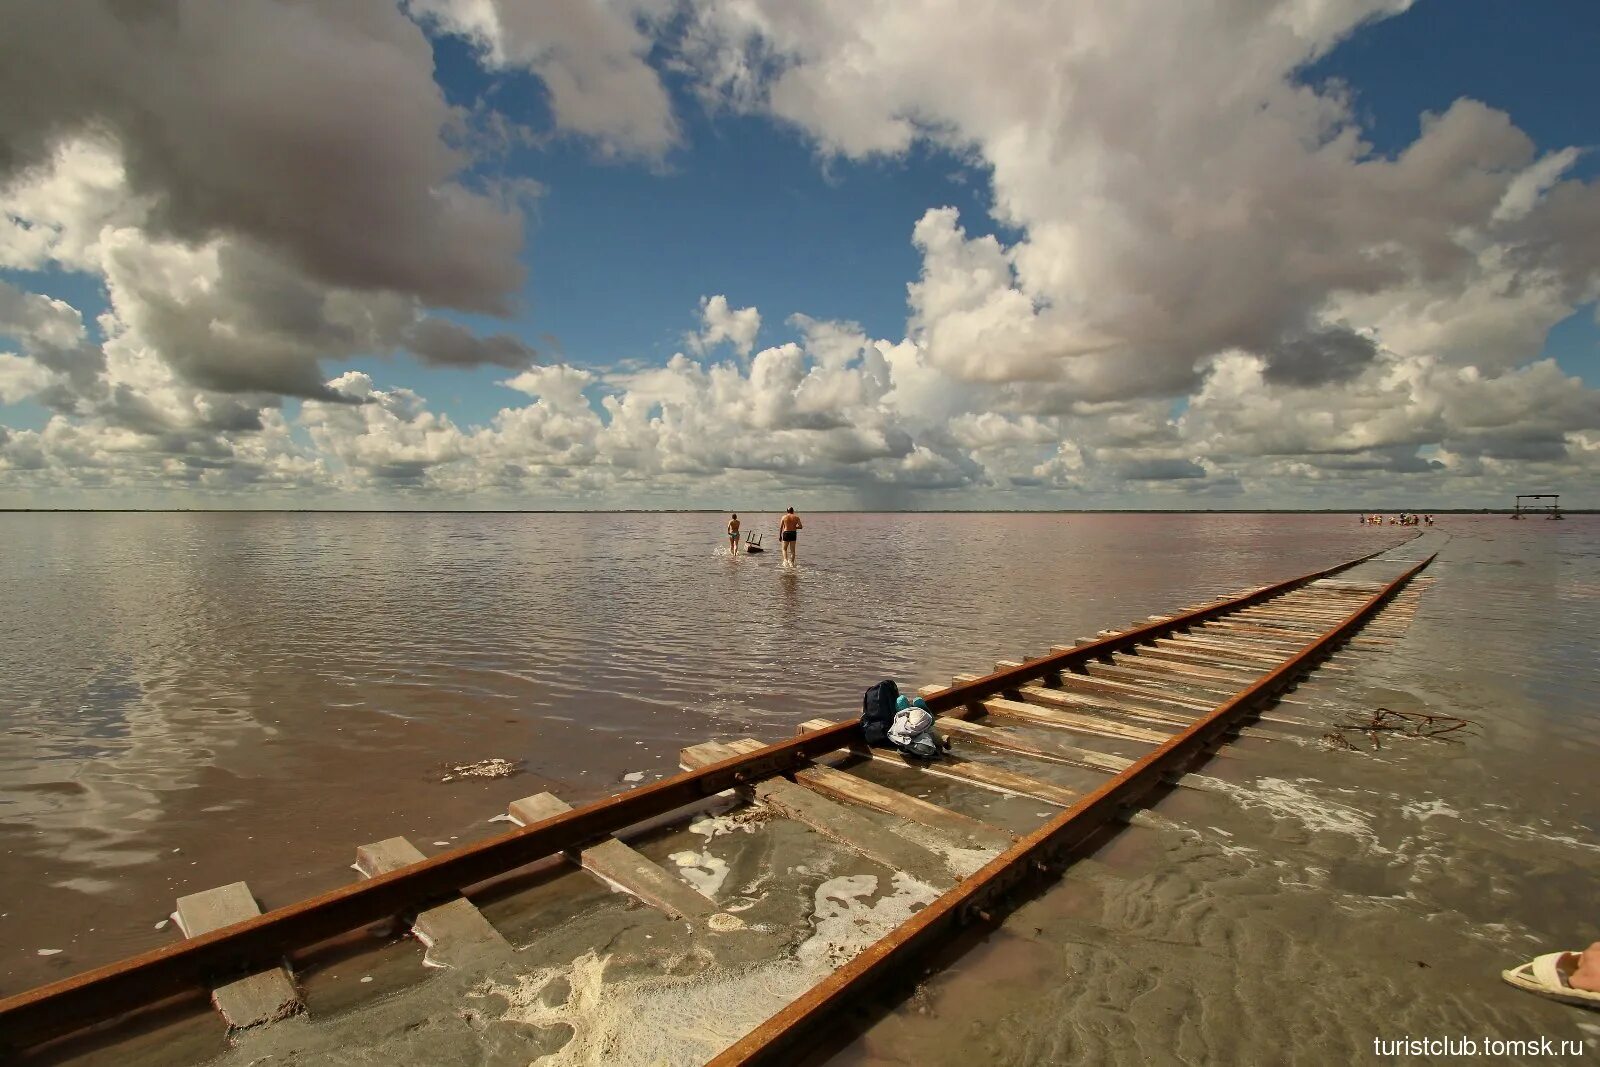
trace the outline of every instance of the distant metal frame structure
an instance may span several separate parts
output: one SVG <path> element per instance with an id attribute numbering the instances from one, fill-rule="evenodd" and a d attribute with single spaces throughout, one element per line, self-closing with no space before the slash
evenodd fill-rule
<path id="1" fill-rule="evenodd" d="M 1559 508 L 1559 494 L 1517 494 L 1516 499 L 1516 506 L 1511 518 L 1520 519 L 1529 514 L 1543 514 L 1549 519 L 1562 519 Z M 1548 505 L 1524 505 L 1523 500 L 1545 500 L 1545 498 L 1554 502 Z"/>

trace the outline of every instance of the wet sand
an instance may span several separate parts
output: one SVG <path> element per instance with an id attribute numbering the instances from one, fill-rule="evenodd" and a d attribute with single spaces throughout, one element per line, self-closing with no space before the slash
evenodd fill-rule
<path id="1" fill-rule="evenodd" d="M 574 595 L 568 559 L 520 593 L 546 610 L 517 616 L 500 595 L 424 594 L 448 573 L 472 574 L 484 558 L 454 542 L 472 528 L 447 525 L 442 559 L 418 553 L 395 588 L 364 595 L 431 628 L 388 645 L 402 625 L 326 599 L 331 571 L 292 598 L 268 581 L 279 618 L 244 600 L 209 602 L 234 628 L 187 630 L 190 642 L 275 632 L 294 650 L 256 653 L 299 669 L 258 666 L 236 648 L 231 672 L 241 716 L 144 680 L 99 736 L 55 723 L 56 735 L 14 713 L 6 725 L 46 758 L 5 763 L 4 845 L 28 865 L 7 864 L 4 890 L 30 922 L 0 921 L 7 980 L 80 969 L 111 947 L 167 939 L 152 928 L 177 894 L 244 877 L 270 906 L 346 880 L 353 845 L 403 832 L 428 851 L 493 830 L 485 820 L 512 798 L 549 788 L 575 803 L 623 787 L 627 770 L 668 773 L 679 746 L 717 735 L 785 736 L 804 717 L 850 714 L 861 686 L 883 674 L 927 682 L 1242 585 L 1281 577 L 1394 540 L 1329 517 L 1149 517 L 843 516 L 838 558 L 786 574 L 712 556 L 690 578 L 661 576 L 638 554 L 594 564 L 582 584 L 634 602 L 629 624 L 602 638 L 615 607 L 550 606 Z M 1078 1058 L 1149 1062 L 1322 1062 L 1356 1057 L 1372 1036 L 1441 1035 L 1460 1017 L 1507 1036 L 1574 1034 L 1573 1013 L 1499 986 L 1497 970 L 1543 949 L 1595 936 L 1584 864 L 1593 870 L 1597 807 L 1575 785 L 1594 759 L 1593 706 L 1556 705 L 1593 691 L 1597 529 L 1580 518 L 1554 530 L 1477 518 L 1431 535 L 1445 544 L 1434 585 L 1404 642 L 1348 675 L 1323 674 L 1295 694 L 1325 716 L 1372 703 L 1446 709 L 1485 720 L 1481 739 L 1367 756 L 1264 744 L 1247 765 L 1207 768 L 1239 785 L 1234 799 L 1173 793 L 1158 810 L 1182 828 L 1128 831 L 844 1050 L 840 1062 L 1049 1062 Z M 795 888 L 776 899 L 745 893 L 772 915 L 659 978 L 659 916 L 604 900 L 592 927 L 567 928 L 509 969 L 483 975 L 486 1010 L 469 1019 L 443 982 L 407 992 L 407 978 L 313 977 L 325 1004 L 374 1000 L 369 1051 L 343 1050 L 344 1062 L 372 1062 L 414 1045 L 375 1042 L 389 1015 L 433 1018 L 411 1040 L 447 1046 L 451 1034 L 517 1062 L 545 1040 L 564 1062 L 611 1062 L 594 1002 L 555 995 L 598 976 L 581 951 L 604 932 L 607 982 L 642 984 L 619 1003 L 646 1020 L 706 999 L 761 1017 L 749 983 L 784 996 L 803 973 L 738 974 L 755 960 L 796 960 L 831 909 L 852 926 L 886 900 L 885 922 L 916 898 L 839 858 L 807 864 L 793 841 L 764 854 Z M 492 755 L 528 760 L 514 779 L 440 781 L 443 762 Z M 30 942 L 52 934 L 37 885 L 52 884 L 70 954 L 30 958 Z M 862 624 L 847 608 L 877 595 L 901 606 L 892 623 Z M 212 666 L 172 643 L 167 668 L 190 687 Z M 740 830 L 739 849 L 707 839 L 699 851 L 737 863 L 752 853 Z M 740 892 L 760 874 L 699 870 Z M 507 668 L 534 682 L 482 685 L 486 673 Z M 862 544 L 900 545 L 899 572 Z M 1038 569 L 1070 596 L 1042 604 Z M 665 524 L 692 544 L 700 516 Z M 703 676 L 713 663 L 725 679 L 708 701 Z M 659 860 L 683 853 L 685 840 L 662 840 Z M 640 603 L 649 576 L 665 602 Z M 335 711 L 333 690 L 365 694 Z M 366 579 L 395 582 L 374 565 Z"/>

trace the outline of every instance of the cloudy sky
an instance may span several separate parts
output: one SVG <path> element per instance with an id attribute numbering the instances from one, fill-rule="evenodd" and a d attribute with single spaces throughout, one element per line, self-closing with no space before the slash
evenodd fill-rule
<path id="1" fill-rule="evenodd" d="M 1515 492 L 1560 491 L 1575 506 L 1600 506 L 1600 113 L 1594 109 L 1600 10 L 1591 0 L 1127 0 L 1114 4 L 963 0 L 404 0 L 4 0 L 0 84 L 0 507 L 387 507 L 1416 507 L 1507 505 Z"/>

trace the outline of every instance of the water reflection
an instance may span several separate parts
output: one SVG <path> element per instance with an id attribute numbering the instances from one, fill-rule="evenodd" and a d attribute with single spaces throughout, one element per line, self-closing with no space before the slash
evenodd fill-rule
<path id="1" fill-rule="evenodd" d="M 780 733 L 798 718 L 852 708 L 857 688 L 880 676 L 934 677 L 1105 626 L 1110 603 L 1126 616 L 1356 551 L 1374 540 L 1331 519 L 1267 517 L 812 515 L 799 569 L 783 569 L 776 553 L 719 559 L 721 527 L 696 515 L 181 515 L 5 516 L 5 629 L 13 635 L 0 652 L 1 722 L 11 740 L 0 760 L 0 823 L 28 828 L 59 862 L 102 864 L 154 820 L 185 817 L 183 795 L 209 767 L 246 779 L 320 772 L 330 760 L 355 757 L 380 775 L 405 723 L 456 734 L 555 716 L 603 733 L 640 732 L 684 738 L 724 721 Z M 12 787 L 70 782 L 78 788 L 71 805 L 18 798 Z M 543 757 L 552 769 L 587 754 L 562 748 Z M 770 516 L 748 516 L 750 528 L 768 528 Z"/>
<path id="2" fill-rule="evenodd" d="M 792 615 L 800 608 L 800 599 L 799 595 L 800 581 L 798 568 L 788 568 L 781 571 L 779 575 L 779 589 L 781 604 L 784 610 Z"/>
<path id="3" fill-rule="evenodd" d="M 625 770 L 672 770 L 678 746 L 717 732 L 779 738 L 806 717 L 851 715 L 865 686 L 885 676 L 920 685 L 1215 594 L 1282 577 L 1396 541 L 1402 532 L 1361 528 L 1341 516 L 814 515 L 807 515 L 805 553 L 797 570 L 782 569 L 777 552 L 729 558 L 720 515 L 0 515 L 0 637 L 0 847 L 10 851 L 0 891 L 12 899 L 36 886 L 72 882 L 146 905 L 169 894 L 172 848 L 224 857 L 241 869 L 281 871 L 286 887 L 353 844 L 413 828 L 425 816 L 466 828 L 496 808 L 477 794 L 437 792 L 439 763 L 497 755 L 528 760 L 529 773 L 576 802 L 609 791 Z M 1580 516 L 1557 528 L 1484 530 L 1483 536 L 1516 539 L 1511 597 L 1594 603 L 1593 523 Z M 1585 653 L 1590 639 L 1553 613 L 1528 610 L 1527 625 L 1484 660 L 1508 672 L 1554 648 L 1558 665 Z M 276 858 L 246 844 L 266 826 L 294 828 Z M 1530 695 L 1559 684 L 1560 665 L 1522 672 Z M 1512 609 L 1491 596 L 1458 605 L 1477 619 Z M 750 530 L 775 529 L 776 516 L 741 515 Z"/>

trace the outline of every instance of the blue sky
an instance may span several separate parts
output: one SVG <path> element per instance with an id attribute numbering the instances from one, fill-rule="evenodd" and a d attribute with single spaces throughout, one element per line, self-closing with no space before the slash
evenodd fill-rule
<path id="1" fill-rule="evenodd" d="M 722 292 L 737 306 L 755 305 L 772 313 L 763 326 L 762 343 L 793 336 L 783 320 L 794 312 L 858 322 L 875 336 L 897 336 L 905 329 L 905 282 L 915 276 L 920 262 L 910 242 L 911 227 L 929 206 L 956 205 L 968 221 L 991 229 L 985 173 L 951 152 L 920 146 L 906 159 L 822 161 L 800 133 L 770 120 L 727 113 L 709 114 L 679 89 L 676 96 L 685 128 L 684 145 L 658 164 L 609 159 L 582 139 L 555 134 L 537 146 L 519 146 L 479 169 L 487 173 L 530 176 L 545 188 L 530 213 L 524 257 L 529 275 L 512 318 L 442 313 L 483 332 L 515 334 L 548 355 L 586 366 L 610 366 L 624 360 L 667 361 L 695 328 L 700 298 Z M 488 98 L 507 117 L 540 131 L 552 127 L 545 91 L 533 75 L 487 73 L 461 39 L 434 36 L 437 78 L 451 103 L 469 109 Z M 404 352 L 392 356 L 359 358 L 343 365 L 425 394 L 459 420 L 482 423 L 509 401 L 501 369 L 429 368 Z M 3 272 L 85 310 L 104 308 L 104 292 L 91 278 L 59 272 Z M 38 405 L 22 404 L 0 409 L 10 425 L 38 427 L 47 415 Z"/>
<path id="2" fill-rule="evenodd" d="M 857 322 L 873 336 L 898 337 L 906 325 L 906 285 L 920 265 L 909 238 L 915 221 L 931 206 L 957 205 L 970 226 L 1005 233 L 988 218 L 987 176 L 971 159 L 920 144 L 904 159 L 822 160 L 800 132 L 765 118 L 709 112 L 669 78 L 684 128 L 683 145 L 658 163 L 610 159 L 582 139 L 555 135 L 537 146 L 519 146 L 486 169 L 532 177 L 545 188 L 531 214 L 520 313 L 508 323 L 486 316 L 451 316 L 484 331 L 510 330 L 541 350 L 578 365 L 607 367 L 628 359 L 665 363 L 697 326 L 700 299 L 722 293 L 736 306 L 757 306 L 765 315 L 760 344 L 782 342 L 795 334 L 784 322 L 793 313 Z M 546 92 L 532 74 L 489 74 L 463 40 L 434 37 L 438 80 L 453 104 L 470 109 L 487 98 L 505 116 L 542 132 L 552 127 Z M 505 374 L 430 369 L 403 354 L 395 360 L 356 360 L 354 367 L 450 403 L 453 415 L 480 422 L 506 403 L 508 393 L 493 384 Z"/>
<path id="3" fill-rule="evenodd" d="M 1508 3 L 1503 0 L 1423 0 L 1404 14 L 1368 25 L 1306 71 L 1305 78 L 1340 77 L 1358 91 L 1367 131 L 1377 150 L 1393 153 L 1415 138 L 1421 113 L 1443 111 L 1458 97 L 1469 96 L 1508 112 L 1542 146 L 1600 146 L 1600 133 L 1592 104 L 1594 96 L 1593 58 L 1600 45 L 1600 12 L 1586 0 L 1537 0 L 1531 3 Z M 1600 163 L 1592 157 L 1580 165 L 1590 176 L 1600 170 Z"/>
<path id="4" fill-rule="evenodd" d="M 678 82 L 668 79 L 685 125 L 685 144 L 658 167 L 603 159 L 590 144 L 568 137 L 512 152 L 506 168 L 536 178 L 547 188 L 529 231 L 529 281 L 522 294 L 524 310 L 508 327 L 541 349 L 555 337 L 565 358 L 583 365 L 608 365 L 624 358 L 664 361 L 681 348 L 701 296 L 717 293 L 767 312 L 762 343 L 790 338 L 782 320 L 793 313 L 859 322 L 872 336 L 900 336 L 907 316 L 905 286 L 920 267 L 909 233 L 927 207 L 956 205 L 969 231 L 1012 235 L 990 217 L 987 172 L 968 158 L 922 144 L 906 159 L 820 160 L 813 144 L 792 126 L 731 113 L 709 114 Z M 1426 0 L 1402 15 L 1368 26 L 1303 72 L 1309 82 L 1336 77 L 1353 87 L 1375 151 L 1393 155 L 1415 139 L 1423 111 L 1443 112 L 1457 97 L 1470 96 L 1509 111 L 1541 147 L 1600 147 L 1600 117 L 1594 110 L 1593 60 L 1600 51 L 1600 17 L 1594 4 L 1571 0 L 1512 5 L 1500 0 Z M 532 74 L 490 75 L 465 41 L 448 36 L 434 38 L 438 80 L 452 102 L 468 108 L 488 96 L 499 110 L 539 131 L 552 127 L 546 93 Z M 475 374 L 469 386 L 458 371 L 432 371 L 403 356 L 395 361 L 361 361 L 357 367 L 435 396 L 459 398 L 462 418 L 483 419 L 505 403 L 492 374 Z M 1574 314 L 1553 332 L 1547 352 L 1592 386 L 1600 386 L 1600 333 L 1591 308 Z M 1584 175 L 1600 174 L 1600 155 L 1589 154 L 1577 166 Z M 485 330 L 508 328 L 492 318 L 464 318 Z"/>
<path id="5" fill-rule="evenodd" d="M 803 133 L 769 118 L 709 112 L 677 81 L 667 79 L 685 127 L 684 144 L 659 164 L 609 159 L 581 138 L 554 134 L 538 146 L 519 146 L 488 169 L 532 177 L 546 188 L 531 216 L 525 253 L 528 275 L 514 318 L 450 315 L 485 332 L 508 332 L 580 366 L 606 366 L 634 358 L 665 363 L 695 326 L 699 298 L 722 292 L 736 305 L 763 308 L 762 344 L 792 337 L 783 320 L 793 313 L 858 322 L 873 336 L 900 336 L 907 317 L 905 283 L 916 276 L 920 261 L 910 242 L 911 227 L 929 206 L 957 205 L 969 232 L 1007 232 L 990 218 L 987 173 L 971 159 L 922 144 L 904 159 L 823 160 Z M 1507 110 L 1543 148 L 1600 146 L 1600 116 L 1594 109 L 1593 58 L 1600 53 L 1600 9 L 1584 0 L 1510 4 L 1502 0 L 1424 0 L 1405 14 L 1367 26 L 1302 73 L 1306 81 L 1339 78 L 1353 87 L 1375 151 L 1392 155 L 1416 138 L 1420 115 L 1468 95 Z M 467 41 L 434 34 L 436 78 L 451 103 L 468 109 L 487 99 L 507 117 L 540 131 L 552 130 L 547 94 L 534 74 L 487 72 Z M 344 365 L 425 394 L 463 422 L 482 422 L 507 402 L 502 370 L 427 367 L 404 353 Z M 1546 352 L 1591 386 L 1600 386 L 1600 336 L 1591 305 L 1552 330 Z M 81 274 L 0 271 L 1 275 L 89 310 L 104 307 L 103 289 Z M 47 414 L 34 403 L 0 407 L 0 417 L 13 426 L 38 427 Z M 1600 154 L 1589 153 L 1577 166 L 1584 175 L 1600 174 Z"/>
<path id="6" fill-rule="evenodd" d="M 502 13 L 495 61 L 484 37 L 450 24 L 455 0 L 416 0 L 446 14 L 424 20 L 437 88 L 450 105 L 521 131 L 498 151 L 484 151 L 463 179 L 473 189 L 509 178 L 537 183 L 539 194 L 524 201 L 523 284 L 506 319 L 419 305 L 482 334 L 508 333 L 539 350 L 541 362 L 594 370 L 664 366 L 699 326 L 701 299 L 721 293 L 733 308 L 760 308 L 756 350 L 800 338 L 790 314 L 857 324 L 868 338 L 905 339 L 914 307 L 907 288 L 933 266 L 911 235 L 936 207 L 957 208 L 960 230 L 952 253 L 968 258 L 986 247 L 1042 261 L 1040 234 L 1053 222 L 1072 222 L 1080 174 L 1064 163 L 1061 203 L 1039 207 L 1037 187 L 1016 177 L 1018 146 L 935 93 L 923 82 L 894 83 L 890 72 L 861 101 L 870 113 L 876 92 L 913 94 L 890 107 L 935 116 L 929 132 L 888 153 L 850 149 L 854 118 L 826 111 L 831 81 L 854 74 L 774 16 L 772 39 L 758 42 L 803 72 L 816 68 L 817 113 L 786 112 L 777 99 L 720 97 L 708 61 L 675 36 L 707 12 L 690 8 L 663 25 L 639 21 L 612 34 L 653 33 L 649 49 L 632 57 L 666 92 L 677 133 L 676 145 L 660 155 L 622 150 L 579 125 L 567 128 L 553 103 L 551 55 L 516 39 L 515 16 Z M 1600 6 L 1578 0 L 1515 4 L 1492 0 L 1420 0 L 1409 11 L 1359 27 L 1309 66 L 1284 70 L 1280 77 L 1322 89 L 1341 81 L 1353 96 L 1352 117 L 1377 156 L 1396 158 L 1423 135 L 1422 113 L 1443 114 L 1464 97 L 1506 112 L 1543 154 L 1572 146 L 1582 151 L 1560 177 L 1575 184 L 1600 178 L 1600 120 L 1593 111 L 1593 56 L 1600 52 Z M 982 448 L 1030 444 L 1033 457 L 1004 478 L 991 467 L 987 483 L 1076 482 L 1074 450 L 1093 460 L 1098 439 L 1068 440 L 1063 419 L 1099 417 L 1098 398 L 1138 401 L 1110 364 L 1060 387 L 1079 400 L 1047 399 L 1032 385 L 1051 376 L 1030 365 L 1010 376 L 938 352 L 935 316 L 928 313 L 927 360 L 972 386 L 973 401 L 960 417 L 1004 416 L 1003 446 L 974 429 Z M 362 371 L 379 390 L 409 388 L 461 428 L 480 427 L 530 394 L 504 385 L 517 371 L 501 366 L 428 366 L 399 347 L 395 353 L 349 351 L 323 361 L 323 377 Z M 1546 337 L 1541 353 L 1592 388 L 1600 387 L 1600 333 L 1593 303 L 1579 300 Z M 90 321 L 108 308 L 104 281 L 94 273 L 46 268 L 0 271 L 15 289 L 65 300 Z M 1107 469 L 1164 469 L 1189 461 L 1170 426 L 1161 456 L 1149 429 L 1136 435 L 1144 451 L 1113 463 L 1110 451 L 1135 438 L 1101 427 Z M 1145 389 L 1161 419 L 1185 417 L 1199 397 L 1170 371 L 1171 389 Z M 1153 112 L 1192 89 L 1180 40 L 1170 86 L 1135 84 Z M 1034 329 L 1079 292 L 1039 287 L 1019 273 L 1013 283 L 1033 301 Z M 0 404 L 0 426 L 37 432 L 49 416 L 39 399 Z M 297 443 L 312 447 L 298 398 L 281 399 Z M 1280 293 L 1281 330 L 1314 299 L 1298 291 Z M 748 27 L 729 24 L 710 30 L 737 56 Z M 840 43 L 877 31 L 864 14 L 860 24 L 828 27 Z M 1018 204 L 1019 225 L 998 226 L 994 207 L 1003 198 Z M 1369 447 L 1326 442 L 1305 447 L 1314 456 Z M 1389 311 L 1383 338 L 1415 336 Z M 1038 416 L 1064 435 L 1054 459 Z M 990 28 L 972 26 L 975 71 Z M 1088 256 L 1104 255 L 1111 278 L 1118 250 L 1081 245 Z M 1203 50 L 1217 48 L 1197 39 L 1194 75 L 1205 77 Z M 1052 29 L 1040 21 L 1038 50 L 1048 56 Z M 1039 139 L 1061 136 L 1069 150 L 1079 134 L 1040 129 Z M 1084 298 L 1089 315 L 1119 291 Z M 592 401 L 615 386 L 592 380 L 585 389 Z M 1178 336 L 1205 328 L 1173 315 Z M 1024 466 L 1061 463 L 1048 477 Z M 697 359 L 731 359 L 725 346 Z M 1288 445 L 1257 442 L 1268 457 Z"/>
<path id="7" fill-rule="evenodd" d="M 1457 97 L 1468 96 L 1504 110 L 1544 149 L 1575 146 L 1586 150 L 1571 173 L 1590 179 L 1600 174 L 1600 116 L 1593 107 L 1596 96 L 1594 57 L 1600 53 L 1600 6 L 1585 0 L 1539 0 L 1533 3 L 1508 3 L 1503 0 L 1424 0 L 1404 14 L 1369 25 L 1304 72 L 1306 79 L 1339 78 L 1358 93 L 1358 110 L 1375 151 L 1394 155 L 1416 137 L 1423 112 L 1443 112 Z M 1588 305 L 1552 329 L 1544 352 L 1592 387 L 1600 387 L 1600 329 L 1595 322 L 1595 305 Z"/>

